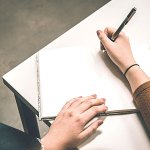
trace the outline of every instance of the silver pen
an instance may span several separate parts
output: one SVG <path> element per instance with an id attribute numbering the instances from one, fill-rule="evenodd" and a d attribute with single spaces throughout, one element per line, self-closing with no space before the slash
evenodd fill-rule
<path id="1" fill-rule="evenodd" d="M 123 109 L 121 110 L 116 110 L 108 111 L 100 113 L 99 113 L 94 117 L 108 116 L 121 115 L 125 115 L 130 114 L 139 113 L 139 110 L 135 109 Z M 43 120 L 55 120 L 57 116 L 52 116 L 54 117 L 45 117 L 41 119 Z"/>

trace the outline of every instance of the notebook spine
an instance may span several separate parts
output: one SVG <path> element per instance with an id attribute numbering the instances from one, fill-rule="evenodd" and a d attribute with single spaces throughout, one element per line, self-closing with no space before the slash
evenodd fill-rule
<path id="1" fill-rule="evenodd" d="M 37 84 L 38 98 L 38 106 L 39 116 L 39 120 L 42 120 L 41 115 L 41 99 L 40 86 L 40 80 L 39 67 L 39 55 L 37 52 L 36 57 L 36 66 L 37 80 Z"/>

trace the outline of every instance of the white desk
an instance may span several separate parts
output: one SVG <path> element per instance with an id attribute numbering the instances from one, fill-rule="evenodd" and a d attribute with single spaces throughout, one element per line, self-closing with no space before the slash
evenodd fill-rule
<path id="1" fill-rule="evenodd" d="M 99 41 L 96 35 L 96 29 L 103 29 L 107 26 L 115 27 L 117 28 L 125 17 L 132 7 L 137 7 L 137 13 L 125 28 L 124 30 L 129 36 L 131 40 L 137 42 L 150 44 L 150 10 L 149 8 L 150 4 L 150 0 L 113 0 L 107 4 L 71 29 L 48 45 L 42 49 L 47 50 L 45 49 L 54 48 L 69 46 L 89 46 L 97 48 L 99 47 Z M 15 95 L 20 113 L 24 127 L 25 131 L 36 136 L 39 136 L 39 134 L 35 116 L 35 114 L 38 115 L 37 85 L 36 84 L 36 77 L 35 54 L 28 59 L 9 72 L 3 76 L 4 83 L 10 88 Z M 92 140 L 88 145 L 81 147 L 81 149 L 90 150 L 96 144 L 98 147 L 93 149 L 114 150 L 119 150 L 117 149 L 126 150 L 150 150 L 150 142 L 142 123 L 136 115 L 132 115 L 123 123 L 127 125 L 125 127 L 113 126 L 107 122 L 106 125 L 108 129 L 112 128 L 112 130 L 108 130 L 108 132 L 104 133 L 105 136 L 98 141 L 98 143 L 93 142 L 97 140 Z M 122 116 L 122 122 L 125 120 Z M 114 121 L 118 121 L 115 118 Z"/>

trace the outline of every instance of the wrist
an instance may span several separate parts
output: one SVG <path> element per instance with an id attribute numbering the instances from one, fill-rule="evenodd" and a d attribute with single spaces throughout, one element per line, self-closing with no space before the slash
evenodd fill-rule
<path id="1" fill-rule="evenodd" d="M 128 72 L 128 70 L 129 72 L 131 68 L 132 69 L 134 67 L 139 67 L 139 64 L 135 64 L 137 63 L 131 65 L 127 68 L 126 69 L 123 74 L 124 74 L 125 77 L 126 75 Z M 133 72 L 134 73 L 131 69 L 131 74 Z"/>
<path id="2" fill-rule="evenodd" d="M 41 143 L 44 148 L 44 150 L 65 150 L 67 149 L 63 147 L 65 146 L 62 146 L 62 144 L 58 142 L 57 143 L 55 138 L 54 140 L 55 137 L 53 137 L 53 139 L 50 138 L 46 136 L 41 139 Z"/>
<path id="3" fill-rule="evenodd" d="M 139 66 L 135 66 L 131 68 L 130 68 L 126 74 L 126 77 L 130 84 L 132 91 L 132 92 L 136 91 L 134 90 L 138 88 L 136 87 L 138 87 L 144 83 L 150 80 L 150 79 L 145 73 Z"/>
<path id="4" fill-rule="evenodd" d="M 134 61 L 129 62 L 125 64 L 119 65 L 119 68 L 123 74 L 125 73 L 126 69 L 130 67 L 131 65 L 136 64 L 136 61 L 132 60 Z"/>

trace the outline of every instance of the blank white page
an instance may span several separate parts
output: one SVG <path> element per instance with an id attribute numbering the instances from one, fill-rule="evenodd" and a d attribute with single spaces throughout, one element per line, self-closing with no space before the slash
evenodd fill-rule
<path id="1" fill-rule="evenodd" d="M 40 119 L 44 117 L 49 117 L 56 116 L 61 109 L 64 104 L 69 100 L 75 97 L 82 96 L 87 96 L 95 93 L 100 97 L 106 97 L 106 104 L 109 108 L 109 110 L 116 109 L 130 108 L 134 108 L 132 100 L 132 96 L 130 92 L 128 83 L 119 70 L 111 61 L 108 57 L 106 53 L 103 53 L 99 50 L 94 48 L 84 47 L 67 47 L 63 48 L 45 50 L 39 52 L 39 67 L 40 89 Z M 150 52 L 147 45 L 139 45 L 137 46 L 133 46 L 133 51 L 135 54 L 137 60 L 138 58 L 138 62 L 147 72 L 150 76 L 149 66 L 150 62 L 149 56 L 150 58 Z"/>

